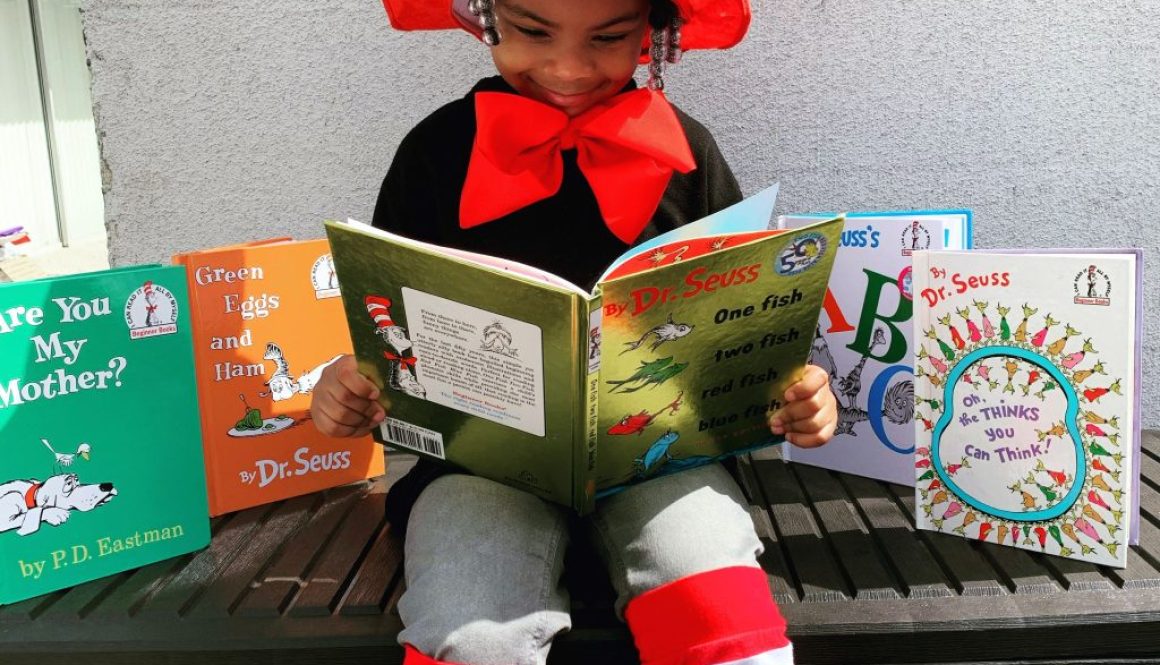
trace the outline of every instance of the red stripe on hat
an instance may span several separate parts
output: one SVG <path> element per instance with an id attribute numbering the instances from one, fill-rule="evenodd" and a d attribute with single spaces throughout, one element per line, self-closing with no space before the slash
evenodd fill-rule
<path id="1" fill-rule="evenodd" d="M 785 632 L 786 624 L 769 589 L 766 575 L 762 569 L 753 567 L 729 567 L 688 576 L 642 594 L 628 603 L 625 616 L 635 639 L 642 665 L 707 665 L 743 659 L 789 645 Z"/>
<path id="2" fill-rule="evenodd" d="M 452 664 L 437 660 L 423 654 L 409 644 L 404 644 L 405 653 L 403 665 L 450 665 Z"/>

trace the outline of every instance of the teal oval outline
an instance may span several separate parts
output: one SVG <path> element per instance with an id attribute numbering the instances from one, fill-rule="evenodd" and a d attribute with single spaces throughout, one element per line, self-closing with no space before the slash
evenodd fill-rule
<path id="1" fill-rule="evenodd" d="M 963 502 L 984 513 L 1007 520 L 1019 522 L 1035 522 L 1055 519 L 1069 510 L 1081 496 L 1087 473 L 1087 466 L 1082 437 L 1077 424 L 1079 401 L 1073 387 L 1060 370 L 1044 356 L 1019 347 L 1009 346 L 991 346 L 978 349 L 965 356 L 948 374 L 943 391 L 944 404 L 953 406 L 944 410 L 932 433 L 931 453 L 932 465 L 945 486 L 954 492 Z M 1065 424 L 1075 443 L 1076 455 L 1075 482 L 1063 499 L 1053 507 L 1031 512 L 1013 512 L 992 507 L 964 492 L 938 462 L 942 434 L 953 418 L 954 409 L 953 394 L 955 386 L 964 373 L 976 363 L 994 356 L 1012 356 L 1031 362 L 1050 374 L 1057 384 L 1067 395 L 1068 400 L 1065 415 Z"/>

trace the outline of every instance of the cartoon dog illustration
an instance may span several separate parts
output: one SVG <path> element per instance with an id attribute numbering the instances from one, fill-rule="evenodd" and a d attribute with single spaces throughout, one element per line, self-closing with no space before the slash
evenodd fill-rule
<path id="1" fill-rule="evenodd" d="M 76 474 L 58 474 L 41 483 L 34 479 L 10 481 L 0 485 L 0 533 L 16 529 L 19 535 L 26 536 L 38 531 L 42 522 L 58 526 L 68 520 L 72 510 L 87 512 L 110 501 L 118 493 L 112 483 L 81 484 Z"/>

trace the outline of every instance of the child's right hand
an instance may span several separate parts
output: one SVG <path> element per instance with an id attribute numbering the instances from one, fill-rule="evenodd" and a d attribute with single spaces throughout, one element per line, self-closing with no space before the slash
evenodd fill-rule
<path id="1" fill-rule="evenodd" d="M 311 413 L 317 429 L 326 436 L 356 437 L 365 435 L 384 420 L 386 412 L 377 401 L 380 391 L 371 381 L 359 372 L 354 355 L 344 355 L 325 369 L 312 393 Z"/>

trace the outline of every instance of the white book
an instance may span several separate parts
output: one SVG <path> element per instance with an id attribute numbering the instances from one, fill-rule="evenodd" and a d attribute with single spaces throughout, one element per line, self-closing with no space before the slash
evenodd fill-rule
<path id="1" fill-rule="evenodd" d="M 914 272 L 916 347 L 916 520 L 919 528 L 1100 564 L 1125 567 L 1128 547 L 1138 537 L 1139 515 L 1141 254 L 1138 250 L 1062 251 L 1052 252 L 920 252 L 915 255 Z"/>
<path id="2" fill-rule="evenodd" d="M 811 362 L 830 372 L 832 389 L 839 403 L 839 424 L 833 440 L 818 448 L 800 448 L 785 442 L 782 455 L 786 460 L 908 485 L 913 484 L 914 420 L 912 349 L 912 317 L 911 256 L 915 250 L 971 248 L 971 215 L 969 211 L 922 211 L 886 213 L 849 213 L 815 339 Z M 820 215 L 791 215 L 778 220 L 782 228 L 795 228 L 816 221 Z"/>

